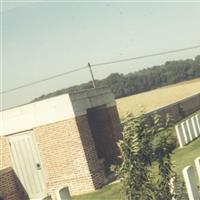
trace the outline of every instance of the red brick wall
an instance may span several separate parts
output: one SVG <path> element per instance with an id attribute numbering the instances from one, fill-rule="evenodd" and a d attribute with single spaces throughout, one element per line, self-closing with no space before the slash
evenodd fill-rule
<path id="1" fill-rule="evenodd" d="M 78 128 L 80 135 L 81 140 L 85 154 L 87 164 L 88 164 L 89 169 L 93 184 L 94 184 L 94 188 L 97 189 L 103 186 L 104 184 L 105 178 L 104 169 L 101 164 L 99 158 L 98 160 L 95 144 L 90 128 L 88 120 L 87 115 L 85 115 L 83 116 L 77 117 L 76 120 Z"/>
<path id="2" fill-rule="evenodd" d="M 28 198 L 28 197 L 23 187 L 16 176 L 12 168 L 8 167 L 10 168 L 5 168 L 0 170 L 0 197 L 1 197 L 5 200 L 27 200 Z"/>
<path id="3" fill-rule="evenodd" d="M 109 167 L 113 164 L 115 164 L 119 162 L 118 156 L 119 154 L 119 150 L 117 145 L 117 141 L 122 138 L 121 131 L 120 123 L 116 106 L 114 106 L 109 108 L 105 107 L 101 107 L 88 110 L 88 118 L 92 133 L 95 142 L 97 153 L 100 160 L 101 158 L 105 159 L 105 163 L 106 171 L 109 172 Z"/>

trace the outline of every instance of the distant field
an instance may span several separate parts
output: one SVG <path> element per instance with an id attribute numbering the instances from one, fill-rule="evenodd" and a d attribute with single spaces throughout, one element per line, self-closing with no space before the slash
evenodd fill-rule
<path id="1" fill-rule="evenodd" d="M 200 78 L 189 81 L 187 81 L 180 83 L 160 88 L 150 91 L 127 97 L 122 98 L 117 100 L 117 105 L 120 117 L 123 117 L 126 113 L 131 112 L 136 116 L 140 114 L 141 110 L 145 111 L 143 112 L 148 112 L 156 109 L 157 108 L 164 106 L 182 99 L 193 95 L 196 93 L 200 92 Z"/>

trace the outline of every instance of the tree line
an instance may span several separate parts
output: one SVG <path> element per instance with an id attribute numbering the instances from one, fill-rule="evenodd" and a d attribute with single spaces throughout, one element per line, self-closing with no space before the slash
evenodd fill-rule
<path id="1" fill-rule="evenodd" d="M 172 61 L 168 61 L 162 65 L 155 66 L 126 74 L 113 73 L 104 79 L 100 80 L 95 80 L 96 86 L 99 87 L 105 87 L 105 86 L 109 87 L 115 96 L 115 98 L 119 98 L 139 93 L 147 91 L 172 84 L 178 83 L 182 81 L 190 80 L 195 78 L 200 77 L 200 54 L 193 59 L 191 59 Z M 34 99 L 32 102 L 63 94 L 65 93 L 74 92 L 91 88 L 93 87 L 91 80 L 89 82 L 55 91 L 51 93 L 43 95 L 39 97 Z"/>

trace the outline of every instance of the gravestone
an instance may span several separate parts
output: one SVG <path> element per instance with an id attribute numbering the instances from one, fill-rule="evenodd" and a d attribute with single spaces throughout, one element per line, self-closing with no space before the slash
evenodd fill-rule
<path id="1" fill-rule="evenodd" d="M 188 144 L 190 141 L 189 134 L 187 128 L 186 122 L 182 122 L 181 125 L 184 137 L 185 141 L 185 144 Z"/>
<path id="2" fill-rule="evenodd" d="M 191 119 L 187 119 L 189 120 L 186 120 L 186 124 L 189 135 L 190 141 L 193 141 L 195 138 L 194 130 L 192 124 Z"/>
<path id="3" fill-rule="evenodd" d="M 198 135 L 199 137 L 200 135 L 200 129 L 198 124 L 198 120 L 196 116 L 194 116 L 194 120 L 195 122 Z"/>
<path id="4" fill-rule="evenodd" d="M 198 194 L 198 189 L 194 173 L 192 166 L 188 166 L 184 168 L 182 172 L 183 172 L 183 176 L 185 181 L 187 191 L 189 199 L 190 200 L 200 200 L 199 193 Z"/>
<path id="5" fill-rule="evenodd" d="M 195 115 L 196 123 L 197 123 L 197 127 L 199 131 L 199 136 L 200 134 L 200 120 L 199 115 Z"/>
<path id="6" fill-rule="evenodd" d="M 64 187 L 56 191 L 56 196 L 57 200 L 71 200 L 71 197 L 68 187 Z"/>
<path id="7" fill-rule="evenodd" d="M 199 184 L 200 182 L 200 157 L 197 157 L 195 160 L 195 164 L 197 173 L 199 178 Z"/>
<path id="8" fill-rule="evenodd" d="M 199 137 L 199 132 L 196 121 L 194 115 L 191 119 L 192 124 L 195 136 L 195 138 Z"/>
<path id="9" fill-rule="evenodd" d="M 176 133 L 180 147 L 181 148 L 186 144 L 185 141 L 185 139 L 183 133 L 182 128 L 180 124 L 179 124 L 175 126 L 176 132 Z"/>

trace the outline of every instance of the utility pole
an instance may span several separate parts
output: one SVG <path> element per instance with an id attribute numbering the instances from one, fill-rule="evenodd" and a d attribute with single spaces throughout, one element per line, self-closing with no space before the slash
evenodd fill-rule
<path id="1" fill-rule="evenodd" d="M 93 73 L 92 68 L 89 62 L 88 61 L 88 66 L 90 73 L 92 81 L 93 87 L 94 88 L 96 88 L 95 81 Z"/>

